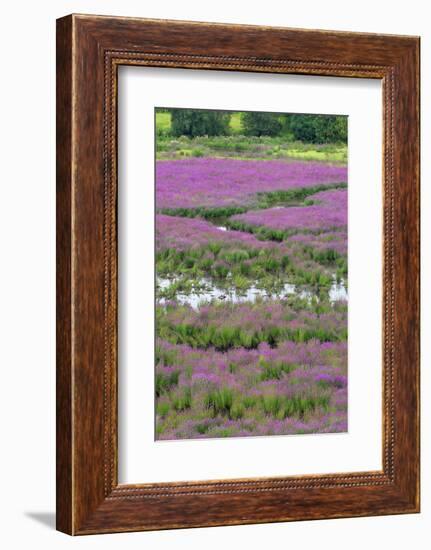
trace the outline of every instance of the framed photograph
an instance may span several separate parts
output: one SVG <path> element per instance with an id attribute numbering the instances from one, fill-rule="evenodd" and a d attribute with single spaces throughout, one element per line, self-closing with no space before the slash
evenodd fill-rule
<path id="1" fill-rule="evenodd" d="M 72 535 L 419 512 L 419 37 L 77 15 L 57 20 L 57 529 Z"/>

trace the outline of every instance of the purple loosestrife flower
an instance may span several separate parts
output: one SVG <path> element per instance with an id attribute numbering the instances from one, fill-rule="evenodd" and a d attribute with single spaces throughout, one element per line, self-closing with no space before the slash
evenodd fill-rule
<path id="1" fill-rule="evenodd" d="M 271 229 L 279 230 L 322 231 L 335 228 L 344 228 L 347 224 L 347 208 L 342 205 L 338 205 L 336 202 L 328 204 L 321 204 L 303 207 L 297 207 L 273 208 L 262 210 L 250 211 L 243 214 L 235 215 L 232 219 L 256 226 L 264 226 Z M 345 191 L 337 191 L 337 193 L 343 194 Z"/>
<path id="2" fill-rule="evenodd" d="M 318 200 L 319 204 L 314 204 L 310 206 L 290 207 L 281 208 L 277 207 L 261 210 L 251 211 L 231 217 L 233 220 L 240 221 L 255 226 L 264 226 L 271 229 L 278 230 L 289 230 L 313 232 L 319 232 L 336 228 L 343 228 L 347 226 L 347 191 L 343 189 L 323 191 L 309 197 Z"/>
<path id="3" fill-rule="evenodd" d="M 253 234 L 239 231 L 222 231 L 212 224 L 199 218 L 188 218 L 158 214 L 156 217 L 156 249 L 159 251 L 168 248 L 175 248 L 178 250 L 185 250 L 189 248 L 197 248 L 212 242 L 228 243 L 231 245 L 235 243 L 255 248 L 270 248 L 276 246 L 272 243 L 259 241 Z"/>
<path id="4" fill-rule="evenodd" d="M 209 372 L 204 370 L 199 370 L 201 371 L 195 372 L 192 376 L 192 382 L 202 381 L 204 383 L 209 384 L 218 385 L 221 383 L 221 379 L 219 375 L 213 372 Z"/>
<path id="5" fill-rule="evenodd" d="M 309 199 L 337 209 L 342 209 L 347 211 L 347 207 L 348 193 L 346 189 L 330 189 L 332 190 L 321 191 L 310 196 Z"/>
<path id="6" fill-rule="evenodd" d="M 183 208 L 224 206 L 252 204 L 256 193 L 312 186 L 319 184 L 329 184 L 347 181 L 347 168 L 343 166 L 334 166 L 311 162 L 260 161 L 207 158 L 197 158 L 193 159 L 168 161 L 156 161 L 156 208 Z"/>
<path id="7" fill-rule="evenodd" d="M 347 377 L 342 375 L 331 374 L 325 373 L 320 373 L 315 376 L 315 382 L 330 385 L 340 388 L 346 387 L 347 383 Z"/>
<path id="8" fill-rule="evenodd" d="M 157 413 L 156 426 L 158 439 L 178 439 L 341 432 L 347 430 L 347 307 L 345 303 L 325 305 L 320 309 L 268 295 L 264 299 L 239 303 L 213 301 L 197 308 L 179 304 L 177 297 L 157 307 Z M 259 284 L 261 278 L 273 276 L 271 262 L 282 267 L 277 276 L 288 278 L 296 270 L 304 270 L 304 278 L 317 269 L 330 281 L 335 271 L 333 254 L 314 254 L 332 249 L 342 256 L 347 254 L 347 190 L 333 189 L 309 195 L 313 205 L 252 210 L 231 219 L 244 221 L 250 232 L 225 229 L 203 219 L 158 214 L 156 220 L 156 246 L 159 253 L 169 248 L 182 252 L 176 256 L 172 250 L 162 254 L 164 275 L 178 283 L 175 262 L 184 257 L 187 261 L 184 277 L 200 278 L 200 264 L 194 263 L 195 258 L 228 273 L 228 278 L 236 276 L 243 286 L 249 272 L 255 270 L 252 284 Z M 258 207 L 258 193 L 288 190 L 347 181 L 347 168 L 307 162 L 259 161 L 202 158 L 179 161 L 158 161 L 156 169 L 156 197 L 158 209 L 237 206 Z M 281 242 L 257 239 L 251 232 L 255 226 L 284 231 L 291 235 Z M 242 256 L 240 278 L 235 268 L 235 261 L 227 260 L 227 254 Z M 204 285 L 213 285 L 212 274 L 207 274 Z M 270 233 L 259 231 L 261 239 L 272 238 Z"/>

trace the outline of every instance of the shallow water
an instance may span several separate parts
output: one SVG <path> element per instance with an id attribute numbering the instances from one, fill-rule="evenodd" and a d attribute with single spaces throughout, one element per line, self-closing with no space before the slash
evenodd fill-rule
<path id="1" fill-rule="evenodd" d="M 290 295 L 296 295 L 301 298 L 305 298 L 310 300 L 318 295 L 310 288 L 300 287 L 290 283 L 286 283 L 280 292 L 271 293 L 254 285 L 243 291 L 238 291 L 234 288 L 219 288 L 213 285 L 211 280 L 203 278 L 199 280 L 199 285 L 206 288 L 195 290 L 189 293 L 177 293 L 176 300 L 183 305 L 190 305 L 193 309 L 197 309 L 202 305 L 215 299 L 233 303 L 254 302 L 259 298 L 283 298 Z M 348 300 L 348 295 L 347 290 L 343 280 L 338 284 L 335 279 L 329 291 L 329 301 L 334 302 L 340 300 Z M 158 278 L 157 283 L 160 289 L 167 289 L 176 279 Z M 166 303 L 166 299 L 162 298 L 157 302 L 161 304 Z"/>
<path id="2" fill-rule="evenodd" d="M 346 288 L 344 280 L 343 280 L 339 283 L 337 283 L 334 279 L 334 281 L 329 292 L 329 298 L 331 302 L 337 301 L 341 300 L 346 301 L 348 300 L 348 295 L 347 288 Z"/>

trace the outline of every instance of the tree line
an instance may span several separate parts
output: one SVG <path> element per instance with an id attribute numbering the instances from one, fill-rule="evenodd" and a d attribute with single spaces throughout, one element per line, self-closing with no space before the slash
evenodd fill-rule
<path id="1" fill-rule="evenodd" d="M 241 128 L 241 133 L 247 136 L 284 136 L 288 139 L 296 140 L 308 143 L 347 143 L 347 116 L 336 115 L 286 114 L 257 112 L 240 112 Z M 189 109 L 170 109 L 171 117 L 171 125 L 170 134 L 175 137 L 183 135 L 193 137 L 206 135 L 211 136 L 231 135 L 232 131 L 230 125 L 231 112 Z"/>

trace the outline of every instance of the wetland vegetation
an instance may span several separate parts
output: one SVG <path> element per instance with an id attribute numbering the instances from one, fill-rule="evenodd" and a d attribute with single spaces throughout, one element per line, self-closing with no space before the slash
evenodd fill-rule
<path id="1" fill-rule="evenodd" d="M 338 432 L 347 431 L 347 119 L 340 116 L 224 112 L 181 109 L 156 109 L 156 356 L 155 361 L 156 439 L 177 439 Z"/>

